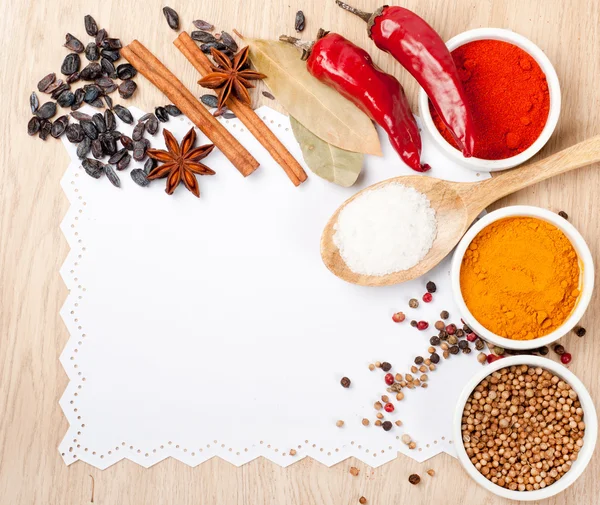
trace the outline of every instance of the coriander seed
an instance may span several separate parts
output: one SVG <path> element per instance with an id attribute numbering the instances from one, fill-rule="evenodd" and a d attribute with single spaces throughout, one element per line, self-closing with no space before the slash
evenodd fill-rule
<path id="1" fill-rule="evenodd" d="M 363 496 L 362 495 L 359 499 L 359 503 L 362 505 L 365 505 L 367 503 L 367 499 Z"/>
<path id="2" fill-rule="evenodd" d="M 425 373 L 427 370 L 427 366 L 423 365 L 419 367 L 419 371 L 422 373 Z M 427 361 L 426 359 L 426 363 L 428 361 L 430 362 L 429 358 Z"/>
<path id="3" fill-rule="evenodd" d="M 450 355 L 449 351 L 444 349 L 443 354 L 444 359 L 448 359 Z"/>
<path id="4" fill-rule="evenodd" d="M 403 434 L 401 438 L 401 441 L 405 444 L 407 445 L 411 443 L 412 439 L 411 438 L 408 434 Z"/>
<path id="5" fill-rule="evenodd" d="M 376 370 L 374 369 L 376 368 L 374 364 L 369 364 L 369 367 L 368 367 L 370 371 Z"/>
<path id="6" fill-rule="evenodd" d="M 449 335 L 448 339 L 448 343 L 451 345 L 453 345 L 457 344 L 458 340 L 458 338 L 454 335 Z"/>
<path id="7" fill-rule="evenodd" d="M 427 469 L 427 474 L 432 477 L 435 476 L 435 471 L 433 469 L 429 469 L 428 471 Z"/>
<path id="8" fill-rule="evenodd" d="M 290 449 L 289 451 L 289 455 L 291 456 L 295 456 L 297 452 L 296 451 L 295 449 Z"/>
<path id="9" fill-rule="evenodd" d="M 499 346 L 494 346 L 493 349 L 494 354 L 501 356 L 504 355 L 505 351 L 505 349 Z"/>
<path id="10" fill-rule="evenodd" d="M 382 402 L 387 403 L 389 402 L 389 397 L 386 395 L 382 395 L 381 398 Z"/>
<path id="11" fill-rule="evenodd" d="M 443 321 L 439 320 L 435 323 L 434 327 L 439 331 L 445 329 L 445 325 Z"/>
<path id="12" fill-rule="evenodd" d="M 339 420 L 336 422 L 336 426 L 339 428 L 343 427 L 344 426 L 344 422 L 343 420 Z"/>
<path id="13" fill-rule="evenodd" d="M 363 418 L 362 422 L 363 426 L 369 426 L 370 422 L 367 418 Z"/>
<path id="14" fill-rule="evenodd" d="M 381 368 L 381 362 L 377 361 L 376 360 L 375 365 L 377 368 Z"/>
<path id="15" fill-rule="evenodd" d="M 400 400 L 404 399 L 404 394 L 402 392 L 398 392 L 396 395 L 396 400 L 398 401 L 402 401 Z"/>
<path id="16" fill-rule="evenodd" d="M 374 407 L 376 411 L 377 409 L 378 411 L 382 409 L 383 407 L 382 403 L 378 401 L 374 403 Z"/>
<path id="17" fill-rule="evenodd" d="M 377 419 L 378 420 L 374 421 L 374 425 L 379 427 L 379 426 L 383 425 L 382 424 L 381 420 Z"/>
<path id="18" fill-rule="evenodd" d="M 352 476 L 358 476 L 360 472 L 360 470 L 356 467 L 350 467 L 349 472 Z"/>
<path id="19" fill-rule="evenodd" d="M 412 441 L 408 444 L 408 446 L 410 450 L 414 450 L 416 447 L 416 443 Z"/>
<path id="20" fill-rule="evenodd" d="M 416 366 L 412 365 L 410 369 L 411 373 L 415 373 L 419 370 L 418 369 Z"/>
<path id="21" fill-rule="evenodd" d="M 396 420 L 395 422 L 396 426 L 400 427 L 401 425 L 402 427 L 402 421 L 400 420 Z"/>

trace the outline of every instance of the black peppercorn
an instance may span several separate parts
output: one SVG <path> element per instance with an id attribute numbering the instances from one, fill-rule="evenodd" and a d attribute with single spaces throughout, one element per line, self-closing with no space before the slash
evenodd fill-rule
<path id="1" fill-rule="evenodd" d="M 549 351 L 548 347 L 547 346 L 543 346 L 538 349 L 538 353 L 543 356 L 547 355 Z"/>
<path id="2" fill-rule="evenodd" d="M 459 338 L 461 338 L 465 336 L 465 334 L 463 330 L 462 329 L 458 329 L 456 332 L 456 336 Z"/>
<path id="3" fill-rule="evenodd" d="M 559 211 L 558 214 L 560 217 L 564 217 L 563 218 L 568 220 L 569 217 L 567 213 L 563 211 Z"/>
<path id="4" fill-rule="evenodd" d="M 576 327 L 575 332 L 578 337 L 581 337 L 585 336 L 586 332 L 586 329 L 582 327 Z"/>
<path id="5" fill-rule="evenodd" d="M 458 347 L 461 349 L 465 349 L 469 347 L 468 345 L 468 341 L 464 340 L 462 340 L 458 342 Z"/>
<path id="6" fill-rule="evenodd" d="M 409 476 L 409 479 L 408 479 L 411 484 L 416 485 L 420 483 L 420 476 L 416 474 L 413 474 Z"/>
<path id="7" fill-rule="evenodd" d="M 459 347 L 456 345 L 454 345 L 449 348 L 449 352 L 452 354 L 458 354 L 459 351 Z"/>
<path id="8" fill-rule="evenodd" d="M 437 336 L 432 336 L 430 339 L 430 343 L 432 346 L 436 346 L 440 344 L 440 338 Z"/>
<path id="9" fill-rule="evenodd" d="M 390 431 L 392 428 L 392 423 L 389 421 L 384 421 L 382 424 L 383 429 L 386 431 Z"/>
<path id="10" fill-rule="evenodd" d="M 343 377 L 340 382 L 343 388 L 349 388 L 351 384 L 351 380 L 347 377 Z"/>
<path id="11" fill-rule="evenodd" d="M 414 363 L 417 365 L 421 365 L 422 364 L 424 360 L 423 357 L 419 356 L 418 356 L 414 359 Z"/>
<path id="12" fill-rule="evenodd" d="M 449 312 L 444 310 L 440 314 L 441 319 L 446 320 L 449 318 Z"/>
<path id="13" fill-rule="evenodd" d="M 463 355 L 464 354 L 468 354 L 472 352 L 470 347 L 464 347 L 466 348 L 462 348 Z"/>
<path id="14" fill-rule="evenodd" d="M 429 293 L 435 293 L 437 289 L 436 285 L 434 282 L 430 281 L 426 283 L 426 288 Z"/>
<path id="15" fill-rule="evenodd" d="M 446 330 L 440 330 L 439 334 L 438 334 L 440 339 L 443 340 L 447 340 L 448 336 L 448 334 Z"/>
<path id="16" fill-rule="evenodd" d="M 563 355 L 565 352 L 565 350 L 563 346 L 559 344 L 556 344 L 553 349 L 555 353 L 559 355 Z"/>
<path id="17" fill-rule="evenodd" d="M 392 367 L 392 365 L 388 362 L 383 362 L 381 365 L 382 370 L 385 372 L 389 372 L 389 371 Z"/>
<path id="18" fill-rule="evenodd" d="M 469 334 L 473 332 L 471 328 L 468 325 L 464 324 L 463 327 L 463 331 L 467 334 Z"/>
<path id="19" fill-rule="evenodd" d="M 415 320 L 411 320 L 410 324 L 412 327 L 416 327 L 418 326 L 418 322 Z"/>
<path id="20" fill-rule="evenodd" d="M 431 354 L 430 357 L 431 362 L 435 364 L 439 363 L 440 359 L 440 358 L 439 354 L 438 354 L 434 352 L 434 353 Z"/>
<path id="21" fill-rule="evenodd" d="M 475 342 L 475 348 L 480 351 L 484 349 L 484 342 L 480 339 L 478 338 Z"/>

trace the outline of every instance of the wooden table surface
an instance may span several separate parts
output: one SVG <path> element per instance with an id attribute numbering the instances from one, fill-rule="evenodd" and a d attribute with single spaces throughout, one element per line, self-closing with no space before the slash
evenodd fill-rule
<path id="1" fill-rule="evenodd" d="M 421 465 L 401 455 L 396 460 L 375 470 L 359 461 L 348 460 L 329 468 L 307 458 L 285 470 L 261 458 L 238 469 L 216 457 L 194 469 L 171 459 L 147 469 L 125 460 L 102 472 L 81 462 L 66 467 L 56 448 L 68 425 L 57 402 L 68 382 L 58 358 L 69 335 L 58 313 L 68 293 L 58 273 L 69 249 L 59 227 L 68 205 L 59 183 L 69 160 L 60 142 L 27 137 L 25 130 L 30 115 L 28 97 L 42 76 L 59 69 L 66 50 L 62 48 L 66 31 L 87 40 L 82 17 L 89 13 L 112 34 L 126 42 L 138 37 L 198 95 L 197 74 L 171 43 L 176 34 L 167 27 L 159 0 L 118 0 L 88 1 L 25 0 L 5 2 L 0 22 L 0 97 L 5 118 L 0 124 L 0 404 L 0 502 L 12 505 L 68 505 L 92 503 L 113 505 L 152 504 L 356 504 L 362 495 L 373 505 L 393 504 L 506 503 L 474 485 L 455 459 L 443 454 Z M 480 27 L 507 27 L 531 39 L 544 50 L 556 67 L 563 93 L 562 115 L 557 130 L 541 154 L 547 155 L 600 132 L 600 3 L 596 0 L 402 0 L 401 4 L 419 13 L 447 39 L 464 30 Z M 378 51 L 367 38 L 364 22 L 337 8 L 332 0 L 208 0 L 195 2 L 170 0 L 170 5 L 179 12 L 183 28 L 190 31 L 192 19 L 207 19 L 222 29 L 237 29 L 247 36 L 267 38 L 293 32 L 295 11 L 302 9 L 308 18 L 304 38 L 311 38 L 319 27 L 339 32 L 368 50 L 378 65 L 401 78 L 412 105 L 416 106 L 417 85 L 390 57 Z M 597 265 L 600 258 L 600 204 L 597 192 L 600 187 L 599 165 L 564 175 L 504 199 L 496 205 L 529 204 L 567 212 L 590 246 Z M 589 332 L 583 339 L 569 333 L 561 342 L 574 354 L 570 369 L 582 379 L 600 408 L 600 376 L 598 372 L 600 311 L 598 289 L 582 322 Z M 567 491 L 546 503 L 598 504 L 600 453 L 598 449 L 584 475 Z M 168 101 L 141 76 L 137 76 L 138 91 L 130 103 L 149 110 Z M 353 0 L 361 8 L 374 11 L 378 0 Z M 413 471 L 425 477 L 417 487 L 406 480 Z M 354 478 L 347 471 L 353 464 L 362 471 Z M 436 469 L 434 479 L 424 475 L 428 468 Z"/>

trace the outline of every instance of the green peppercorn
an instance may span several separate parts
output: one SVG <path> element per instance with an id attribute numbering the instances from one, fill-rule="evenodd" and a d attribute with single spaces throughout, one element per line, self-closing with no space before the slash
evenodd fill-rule
<path id="1" fill-rule="evenodd" d="M 452 345 L 453 345 L 457 344 L 458 340 L 458 338 L 454 335 L 449 335 L 447 339 L 448 343 Z"/>
<path id="2" fill-rule="evenodd" d="M 505 352 L 505 349 L 501 347 L 497 346 L 494 346 L 493 351 L 494 354 L 502 356 Z"/>

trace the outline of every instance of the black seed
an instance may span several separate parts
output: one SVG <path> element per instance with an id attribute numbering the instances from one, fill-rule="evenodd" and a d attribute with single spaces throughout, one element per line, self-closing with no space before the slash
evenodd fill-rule
<path id="1" fill-rule="evenodd" d="M 102 88 L 103 93 L 106 94 L 114 92 L 117 88 L 116 84 L 111 78 L 107 77 L 102 77 L 98 79 L 96 79 L 95 83 Z"/>
<path id="2" fill-rule="evenodd" d="M 38 117 L 34 116 L 29 120 L 28 125 L 28 133 L 31 137 L 32 136 L 36 134 L 40 131 L 41 127 L 41 121 Z"/>
<path id="3" fill-rule="evenodd" d="M 155 115 L 158 119 L 159 121 L 163 122 L 163 123 L 168 121 L 169 117 L 165 108 L 160 106 L 155 108 Z"/>
<path id="4" fill-rule="evenodd" d="M 39 100 L 37 95 L 34 91 L 30 96 L 30 105 L 32 113 L 34 113 L 38 110 L 39 106 Z"/>
<path id="5" fill-rule="evenodd" d="M 104 170 L 110 182 L 116 187 L 120 187 L 120 180 L 116 173 L 111 165 L 104 165 Z"/>
<path id="6" fill-rule="evenodd" d="M 55 90 L 64 85 L 63 79 L 59 79 L 54 81 L 43 91 L 48 94 L 52 94 Z"/>
<path id="7" fill-rule="evenodd" d="M 228 47 L 224 44 L 220 42 L 212 42 L 210 43 L 206 43 L 201 45 L 200 48 L 205 54 L 210 54 L 211 50 L 211 48 L 214 48 L 227 54 L 230 54 L 231 52 Z"/>
<path id="8" fill-rule="evenodd" d="M 563 211 L 559 211 L 558 214 L 560 217 L 564 217 L 563 218 L 568 220 L 569 217 L 567 213 Z"/>
<path id="9" fill-rule="evenodd" d="M 66 114 L 56 119 L 52 126 L 50 134 L 54 138 L 59 138 L 65 131 L 69 123 L 69 118 Z"/>
<path id="10" fill-rule="evenodd" d="M 98 48 L 94 42 L 90 42 L 86 47 L 85 50 L 85 54 L 86 58 L 90 61 L 97 61 L 100 57 L 100 52 Z"/>
<path id="11" fill-rule="evenodd" d="M 61 66 L 61 72 L 65 75 L 70 75 L 78 71 L 79 71 L 81 62 L 80 56 L 76 53 L 69 53 L 65 58 Z"/>
<path id="12" fill-rule="evenodd" d="M 118 65 L 116 69 L 118 77 L 123 80 L 131 79 L 137 74 L 137 70 L 129 63 L 127 63 Z"/>
<path id="13" fill-rule="evenodd" d="M 102 68 L 100 64 L 96 62 L 91 62 L 85 67 L 81 70 L 80 74 L 80 78 L 87 81 L 92 81 L 102 76 Z"/>
<path id="14" fill-rule="evenodd" d="M 87 136 L 91 139 L 94 140 L 98 138 L 98 131 L 95 126 L 93 122 L 88 120 L 84 120 L 80 121 L 81 128 L 82 127 L 85 134 Z"/>
<path id="15" fill-rule="evenodd" d="M 225 112 L 222 114 L 223 118 L 228 119 L 232 119 L 236 118 L 236 115 L 234 113 L 227 111 L 229 112 Z"/>
<path id="16" fill-rule="evenodd" d="M 101 63 L 101 68 L 103 73 L 110 77 L 114 78 L 118 77 L 117 76 L 116 70 L 112 61 L 107 58 L 103 57 L 102 56 Z"/>
<path id="17" fill-rule="evenodd" d="M 75 72 L 66 78 L 66 83 L 71 84 L 76 82 L 80 80 L 80 72 Z"/>
<path id="18" fill-rule="evenodd" d="M 264 96 L 269 99 L 273 100 L 275 99 L 274 95 L 267 91 L 263 91 L 262 94 Z"/>
<path id="19" fill-rule="evenodd" d="M 145 131 L 145 123 L 141 122 L 136 123 L 138 124 L 134 127 L 132 134 L 132 137 L 133 141 L 138 141 L 142 139 Z"/>
<path id="20" fill-rule="evenodd" d="M 106 103 L 106 106 L 109 108 L 107 109 L 112 109 L 113 107 L 113 102 L 112 98 L 107 95 L 106 95 L 103 97 Z"/>
<path id="21" fill-rule="evenodd" d="M 52 117 L 56 114 L 56 103 L 52 102 L 46 102 L 36 111 L 36 115 L 41 119 L 48 119 Z"/>
<path id="22" fill-rule="evenodd" d="M 62 92 L 60 96 L 57 99 L 58 104 L 62 107 L 69 107 L 75 102 L 75 98 L 74 93 L 68 90 Z"/>
<path id="23" fill-rule="evenodd" d="M 179 30 L 179 16 L 175 10 L 167 6 L 163 8 L 163 13 L 165 17 L 170 28 L 174 30 Z"/>
<path id="24" fill-rule="evenodd" d="M 94 101 L 101 95 L 101 91 L 99 87 L 95 85 L 88 85 L 84 87 L 84 100 L 87 104 Z"/>
<path id="25" fill-rule="evenodd" d="M 70 86 L 66 83 L 62 83 L 60 86 L 55 89 L 51 95 L 51 98 L 55 100 L 65 91 L 70 89 Z"/>
<path id="26" fill-rule="evenodd" d="M 145 163 L 143 171 L 145 175 L 148 175 L 156 166 L 156 160 L 152 159 L 153 158 L 148 158 Z"/>
<path id="27" fill-rule="evenodd" d="M 130 163 L 131 159 L 131 155 L 127 152 L 126 154 L 116 165 L 117 170 L 124 170 Z"/>
<path id="28" fill-rule="evenodd" d="M 121 135 L 120 137 L 120 141 L 124 148 L 125 148 L 129 151 L 133 151 L 133 141 L 130 137 L 125 135 Z"/>
<path id="29" fill-rule="evenodd" d="M 104 154 L 102 145 L 99 139 L 94 139 L 96 140 L 91 141 L 91 148 L 92 154 L 96 159 L 100 159 L 104 157 Z"/>
<path id="30" fill-rule="evenodd" d="M 213 25 L 205 21 L 201 20 L 194 20 L 193 23 L 195 27 L 199 30 L 204 30 L 211 31 L 215 28 L 214 27 Z"/>
<path id="31" fill-rule="evenodd" d="M 98 31 L 98 27 L 96 22 L 92 16 L 87 14 L 84 18 L 85 30 L 88 35 L 93 37 L 97 35 Z"/>
<path id="32" fill-rule="evenodd" d="M 104 111 L 104 123 L 105 121 L 107 131 L 112 131 L 116 128 L 116 124 L 114 115 L 112 111 L 108 109 Z"/>
<path id="33" fill-rule="evenodd" d="M 68 140 L 72 143 L 78 143 L 82 141 L 85 136 L 84 130 L 80 124 L 74 123 L 73 124 L 69 124 L 66 130 L 66 135 Z"/>
<path id="34" fill-rule="evenodd" d="M 146 130 L 149 134 L 154 135 L 155 135 L 158 129 L 159 125 L 157 118 L 152 113 L 152 117 L 146 122 Z"/>
<path id="35" fill-rule="evenodd" d="M 95 100 L 91 102 L 89 102 L 89 105 L 95 108 L 104 108 L 104 104 L 101 98 L 100 97 Z"/>
<path id="36" fill-rule="evenodd" d="M 134 119 L 129 110 L 122 106 L 118 104 L 114 106 L 114 112 L 119 118 L 120 119 L 127 124 L 133 124 Z"/>
<path id="37" fill-rule="evenodd" d="M 138 168 L 137 168 L 133 170 L 132 170 L 130 174 L 134 182 L 138 185 L 142 187 L 143 187 L 147 186 L 150 182 L 147 178 L 147 177 L 144 171 Z"/>
<path id="38" fill-rule="evenodd" d="M 102 41 L 101 47 L 104 49 L 113 50 L 118 50 L 122 48 L 122 43 L 120 39 L 116 38 L 107 38 Z"/>
<path id="39" fill-rule="evenodd" d="M 216 108 L 218 104 L 218 100 L 216 96 L 209 94 L 205 94 L 200 97 L 201 102 L 205 105 L 212 108 Z"/>
<path id="40" fill-rule="evenodd" d="M 94 124 L 99 133 L 103 133 L 107 131 L 107 126 L 101 113 L 95 113 L 92 118 L 92 121 Z"/>
<path id="41" fill-rule="evenodd" d="M 65 39 L 66 37 L 66 43 L 65 41 L 64 47 L 68 48 L 68 49 L 77 53 L 81 53 L 84 51 L 84 47 L 80 40 L 79 40 L 71 34 L 67 33 Z"/>
<path id="42" fill-rule="evenodd" d="M 304 30 L 305 26 L 305 17 L 303 11 L 299 10 L 296 14 L 295 19 L 295 29 L 297 32 L 301 32 Z"/>
<path id="43" fill-rule="evenodd" d="M 148 120 L 152 117 L 154 117 L 154 114 L 152 113 L 147 113 L 140 117 L 138 121 L 144 122 Z"/>
<path id="44" fill-rule="evenodd" d="M 211 34 L 205 31 L 192 31 L 191 35 L 190 35 L 193 40 L 203 43 L 206 43 L 217 42 L 216 38 Z"/>
<path id="45" fill-rule="evenodd" d="M 45 141 L 50 134 L 51 133 L 52 123 L 51 121 L 43 120 L 42 120 L 41 124 L 41 128 L 39 132 L 39 138 Z"/>
<path id="46" fill-rule="evenodd" d="M 56 74 L 54 73 L 50 73 L 43 78 L 38 82 L 37 87 L 40 92 L 46 92 L 46 90 L 56 79 Z"/>
<path id="47" fill-rule="evenodd" d="M 114 63 L 115 62 L 120 58 L 120 52 L 117 50 L 102 49 L 104 50 L 101 50 L 101 56 L 109 60 Z"/>
<path id="48" fill-rule="evenodd" d="M 73 106 L 79 106 L 83 103 L 84 95 L 85 97 L 85 93 L 82 88 L 75 90 L 74 97 L 75 97 Z"/>
<path id="49" fill-rule="evenodd" d="M 87 137 L 83 137 L 85 138 L 78 144 L 77 149 L 77 156 L 81 159 L 82 159 L 86 158 L 91 149 L 92 145 L 92 140 Z"/>
<path id="50" fill-rule="evenodd" d="M 94 178 L 99 179 L 105 167 L 103 163 L 102 163 L 97 160 L 87 158 L 82 161 L 82 166 L 88 175 Z"/>
<path id="51" fill-rule="evenodd" d="M 238 46 L 234 39 L 233 38 L 228 32 L 222 31 L 221 34 L 220 41 L 234 53 L 238 52 Z"/>
<path id="52" fill-rule="evenodd" d="M 147 145 L 143 140 L 139 140 L 141 141 L 134 141 L 133 146 L 133 156 L 134 160 L 138 161 L 142 161 L 146 155 Z"/>
<path id="53" fill-rule="evenodd" d="M 104 40 L 107 38 L 108 34 L 106 30 L 105 29 L 101 29 L 99 30 L 98 30 L 95 36 L 95 42 L 97 46 L 101 46 Z"/>
<path id="54" fill-rule="evenodd" d="M 131 97 L 137 88 L 137 86 L 135 82 L 131 80 L 124 80 L 118 87 L 119 94 L 123 99 L 127 99 Z"/>
<path id="55" fill-rule="evenodd" d="M 169 104 L 164 107 L 166 111 L 170 116 L 175 117 L 176 117 L 182 114 L 178 107 L 172 104 Z"/>
<path id="56" fill-rule="evenodd" d="M 114 155 L 117 151 L 117 146 L 115 138 L 111 135 L 101 135 L 100 139 L 102 146 L 104 152 L 109 155 Z"/>
<path id="57" fill-rule="evenodd" d="M 108 163 L 112 165 L 117 164 L 127 153 L 127 151 L 124 147 L 116 152 L 109 158 Z"/>

